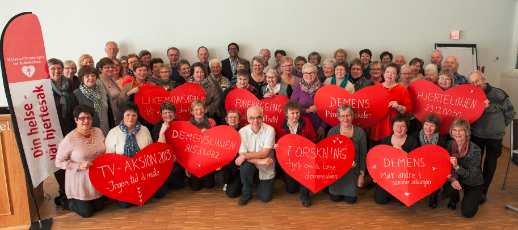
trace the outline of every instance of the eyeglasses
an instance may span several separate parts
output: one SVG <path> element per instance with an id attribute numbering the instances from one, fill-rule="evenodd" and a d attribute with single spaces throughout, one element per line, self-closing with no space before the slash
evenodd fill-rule
<path id="1" fill-rule="evenodd" d="M 312 74 L 316 74 L 316 72 L 303 72 L 303 74 L 308 74 L 306 75 Z"/>
<path id="2" fill-rule="evenodd" d="M 87 121 L 92 120 L 92 117 L 90 116 L 86 116 L 82 117 L 78 117 L 77 120 L 82 121 Z"/>
<path id="3" fill-rule="evenodd" d="M 264 117 L 261 115 L 257 116 L 254 116 L 256 117 L 252 116 L 248 117 L 249 121 L 250 120 L 262 119 Z"/>

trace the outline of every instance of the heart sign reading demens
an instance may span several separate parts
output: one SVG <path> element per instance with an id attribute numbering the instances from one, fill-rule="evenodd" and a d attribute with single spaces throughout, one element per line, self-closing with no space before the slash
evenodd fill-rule
<path id="1" fill-rule="evenodd" d="M 389 111 L 389 95 L 386 90 L 385 91 L 381 85 L 368 86 L 352 94 L 344 89 L 334 85 L 328 85 L 319 89 L 316 93 L 314 99 L 314 103 L 317 108 L 317 115 L 328 124 L 334 126 L 338 124 L 339 122 L 336 115 L 337 107 L 344 105 L 350 105 L 354 110 L 354 123 L 361 127 L 366 128 L 373 126 L 380 120 L 386 116 Z"/>
<path id="2" fill-rule="evenodd" d="M 175 156 L 170 146 L 163 143 L 155 143 L 145 147 L 134 156 L 130 158 L 121 154 L 108 153 L 101 155 L 94 160 L 92 165 L 89 169 L 89 178 L 96 189 L 104 195 L 113 199 L 131 203 L 137 205 L 143 205 L 165 182 L 169 176 L 172 169 Z"/>
<path id="3" fill-rule="evenodd" d="M 328 186 L 340 178 L 353 166 L 355 157 L 355 149 L 351 140 L 343 135 L 336 135 L 328 137 L 316 144 L 302 136 L 294 134 L 288 134 L 279 139 L 277 143 L 276 153 L 277 161 L 286 173 L 310 190 L 315 193 Z"/>
<path id="4" fill-rule="evenodd" d="M 169 127 L 165 132 L 166 142 L 172 146 L 175 150 L 177 162 L 185 168 L 189 172 L 197 177 L 201 177 L 226 165 L 236 157 L 240 146 L 240 136 L 238 132 L 229 126 L 218 126 L 208 129 L 203 132 L 198 128 L 190 123 L 185 121 L 175 121 L 170 123 Z"/>
<path id="5" fill-rule="evenodd" d="M 414 114 L 419 120 L 423 121 L 429 113 L 436 113 L 441 119 L 440 133 L 447 134 L 452 123 L 456 118 L 460 118 L 468 120 L 471 123 L 477 120 L 483 114 L 485 107 L 484 101 L 487 99 L 484 92 L 479 88 L 471 84 L 464 84 L 453 87 L 445 91 L 435 84 L 426 80 L 417 80 L 410 84 L 408 88 L 413 101 Z"/>
<path id="6" fill-rule="evenodd" d="M 176 110 L 176 120 L 189 120 L 191 116 L 190 110 L 192 102 L 196 100 L 205 100 L 205 91 L 203 87 L 198 84 L 190 83 L 185 83 L 169 91 L 167 91 L 162 87 L 150 84 L 143 85 L 135 96 L 135 102 L 137 105 L 139 110 L 139 114 L 148 122 L 152 124 L 156 124 L 161 121 L 160 107 L 163 102 L 168 101 L 172 102 L 175 106 Z"/>
<path id="7" fill-rule="evenodd" d="M 247 123 L 246 112 L 248 108 L 255 105 L 260 105 L 263 109 L 263 121 L 278 130 L 281 128 L 285 118 L 284 107 L 289 100 L 287 96 L 279 96 L 279 95 L 269 98 L 265 98 L 260 100 L 253 94 L 247 90 L 243 89 L 233 89 L 227 94 L 225 103 L 225 107 L 227 111 L 232 109 L 239 111 L 242 125 Z"/>
<path id="8" fill-rule="evenodd" d="M 437 145 L 424 145 L 408 153 L 388 145 L 377 145 L 370 150 L 367 155 L 367 168 L 374 181 L 380 186 L 403 203 L 408 207 L 440 188 L 446 181 L 451 171 L 450 158 L 448 152 L 443 148 Z"/>

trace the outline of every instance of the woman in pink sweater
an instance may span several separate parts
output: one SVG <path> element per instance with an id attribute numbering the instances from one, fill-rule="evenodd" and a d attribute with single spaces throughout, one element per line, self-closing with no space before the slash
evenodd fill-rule
<path id="1" fill-rule="evenodd" d="M 103 208 L 102 194 L 96 191 L 89 178 L 89 168 L 95 158 L 105 152 L 104 136 L 102 131 L 98 128 L 92 127 L 93 116 L 94 112 L 93 108 L 85 105 L 79 105 L 73 109 L 74 120 L 76 124 L 76 128 L 66 135 L 59 145 L 55 163 L 57 167 L 66 170 L 65 175 L 65 192 L 68 199 L 68 208 L 83 217 L 91 217 L 93 213 Z"/>

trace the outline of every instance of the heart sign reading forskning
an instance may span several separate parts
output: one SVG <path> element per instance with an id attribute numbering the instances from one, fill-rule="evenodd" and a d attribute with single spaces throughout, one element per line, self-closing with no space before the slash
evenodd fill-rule
<path id="1" fill-rule="evenodd" d="M 285 118 L 284 109 L 285 104 L 289 101 L 288 97 L 284 96 L 274 96 L 270 98 L 265 98 L 260 100 L 253 94 L 247 90 L 243 89 L 233 89 L 227 94 L 225 102 L 225 107 L 227 111 L 232 109 L 239 111 L 242 125 L 247 123 L 246 112 L 248 108 L 254 105 L 260 105 L 263 109 L 263 121 L 278 130 L 281 128 Z"/>
<path id="2" fill-rule="evenodd" d="M 130 203 L 137 205 L 143 205 L 165 182 L 169 176 L 173 167 L 174 157 L 172 149 L 169 145 L 162 143 L 155 143 L 147 146 L 131 158 L 120 154 L 108 153 L 101 155 L 94 160 L 89 170 L 89 177 L 92 183 L 97 190 L 104 195 L 113 199 Z"/>
<path id="3" fill-rule="evenodd" d="M 350 139 L 342 135 L 335 135 L 324 139 L 316 144 L 302 136 L 294 134 L 288 134 L 279 139 L 277 143 L 276 153 L 277 161 L 286 173 L 310 190 L 315 193 L 328 186 L 340 178 L 353 166 L 355 157 L 355 150 L 354 145 Z"/>
<path id="4" fill-rule="evenodd" d="M 240 146 L 240 136 L 238 132 L 229 126 L 222 125 L 208 129 L 203 132 L 198 128 L 190 123 L 185 121 L 175 121 L 170 123 L 169 127 L 165 132 L 166 142 L 172 146 L 175 151 L 177 162 L 185 168 L 189 172 L 197 177 L 201 177 L 226 165 L 236 157 Z"/>
<path id="5" fill-rule="evenodd" d="M 451 167 L 449 154 L 445 149 L 437 145 L 424 145 L 408 153 L 388 145 L 377 145 L 370 150 L 367 155 L 367 168 L 374 181 L 381 187 L 398 199 L 408 207 L 440 188 L 446 181 L 450 173 Z"/>
<path id="6" fill-rule="evenodd" d="M 176 110 L 176 120 L 189 120 L 191 116 L 190 110 L 192 102 L 196 100 L 205 100 L 205 91 L 203 87 L 198 84 L 190 83 L 185 83 L 169 91 L 167 91 L 162 87 L 150 84 L 146 84 L 141 87 L 136 95 L 134 100 L 138 107 L 140 115 L 148 122 L 152 124 L 158 124 L 161 120 L 160 107 L 163 102 L 168 101 L 172 102 L 175 106 Z"/>
<path id="7" fill-rule="evenodd" d="M 471 84 L 464 84 L 455 86 L 445 91 L 435 84 L 426 80 L 417 80 L 410 84 L 408 89 L 413 101 L 414 114 L 419 120 L 423 121 L 429 113 L 436 113 L 441 118 L 440 132 L 443 134 L 447 134 L 452 123 L 457 118 L 461 118 L 467 120 L 471 123 L 475 122 L 483 113 L 485 109 L 485 105 L 484 101 L 487 100 L 484 92 L 479 88 Z"/>
<path id="8" fill-rule="evenodd" d="M 344 89 L 334 85 L 328 85 L 318 89 L 313 100 L 317 108 L 317 115 L 328 124 L 334 126 L 338 124 L 339 122 L 336 115 L 337 107 L 344 105 L 350 105 L 354 110 L 354 123 L 361 127 L 366 128 L 373 126 L 380 120 L 386 116 L 389 111 L 389 95 L 383 88 L 381 85 L 368 86 L 352 94 Z"/>

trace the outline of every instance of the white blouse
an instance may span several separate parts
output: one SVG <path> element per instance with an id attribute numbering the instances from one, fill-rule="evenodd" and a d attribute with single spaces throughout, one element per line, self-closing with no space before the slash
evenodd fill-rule
<path id="1" fill-rule="evenodd" d="M 107 153 L 111 153 L 124 154 L 124 147 L 126 136 L 118 126 L 116 126 L 110 130 L 105 140 L 106 150 Z M 142 125 L 139 131 L 136 135 L 137 144 L 141 150 L 148 145 L 153 143 L 151 135 L 149 131 L 146 127 Z"/>

